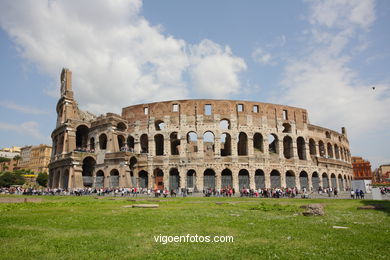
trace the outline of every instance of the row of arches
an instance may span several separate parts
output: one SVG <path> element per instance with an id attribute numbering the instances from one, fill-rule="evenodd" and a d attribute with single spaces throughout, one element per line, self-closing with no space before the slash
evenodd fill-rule
<path id="1" fill-rule="evenodd" d="M 339 174 L 337 175 L 333 173 L 329 175 L 325 172 L 321 174 L 314 172 L 310 174 L 303 170 L 297 173 L 290 169 L 284 173 L 276 170 L 266 173 L 262 169 L 257 169 L 254 173 L 250 173 L 247 169 L 242 169 L 237 173 L 233 173 L 231 169 L 225 168 L 219 173 L 210 168 L 203 171 L 200 177 L 204 180 L 202 185 L 197 180 L 197 171 L 194 169 L 187 169 L 183 182 L 180 180 L 185 175 L 179 173 L 178 169 L 174 167 L 165 173 L 161 168 L 155 168 L 151 174 L 144 170 L 137 171 L 134 175 L 134 168 L 135 162 L 130 162 L 130 172 L 128 177 L 131 182 L 130 186 L 137 186 L 143 188 L 153 188 L 164 189 L 162 188 L 176 189 L 180 187 L 194 188 L 198 186 L 203 186 L 203 188 L 215 188 L 232 187 L 236 185 L 240 189 L 244 187 L 261 188 L 288 187 L 287 188 L 297 187 L 316 190 L 320 186 L 324 188 L 329 187 L 339 187 L 342 191 L 346 186 L 350 186 L 351 176 Z M 83 160 L 82 171 L 83 186 L 88 187 L 119 187 L 120 172 L 115 168 L 106 173 L 101 169 L 95 171 L 96 161 L 91 157 L 87 157 Z M 105 177 L 108 181 L 104 182 Z M 55 183 L 60 181 L 54 180 Z M 165 182 L 168 182 L 167 187 Z"/>
<path id="2" fill-rule="evenodd" d="M 339 160 L 350 162 L 351 160 L 351 156 L 350 151 L 346 148 L 345 148 L 340 145 L 339 147 L 337 144 L 333 144 L 329 142 L 325 144 L 322 140 L 319 140 L 318 143 L 313 139 L 311 137 L 309 140 L 309 150 L 311 155 L 315 155 L 323 157 L 326 157 Z"/>

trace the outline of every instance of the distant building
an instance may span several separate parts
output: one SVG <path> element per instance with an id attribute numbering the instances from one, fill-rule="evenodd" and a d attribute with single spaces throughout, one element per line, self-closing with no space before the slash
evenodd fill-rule
<path id="1" fill-rule="evenodd" d="M 7 171 L 11 171 L 19 169 L 18 164 L 18 160 L 7 158 L 11 160 L 9 161 L 0 162 L 0 172 Z"/>
<path id="2" fill-rule="evenodd" d="M 353 170 L 354 179 L 357 180 L 371 180 L 373 179 L 373 175 L 370 162 L 365 160 L 361 157 L 356 157 L 352 156 L 351 159 Z"/>
<path id="3" fill-rule="evenodd" d="M 48 165 L 50 161 L 51 154 L 51 150 L 52 150 L 51 146 L 41 144 L 37 146 L 26 146 L 22 148 L 21 149 L 21 155 L 20 164 L 19 164 L 21 169 L 28 169 L 34 172 L 35 173 L 44 172 L 48 172 Z"/>
<path id="4" fill-rule="evenodd" d="M 20 153 L 21 158 L 19 164 L 21 169 L 29 169 L 30 165 L 29 167 L 30 161 L 30 157 L 32 146 L 26 146 L 21 148 L 21 155 Z"/>
<path id="5" fill-rule="evenodd" d="M 12 159 L 16 156 L 20 156 L 20 151 L 18 151 L 12 150 L 11 152 L 10 148 L 5 148 L 0 150 L 0 157 Z"/>
<path id="6" fill-rule="evenodd" d="M 383 165 L 379 166 L 379 167 L 376 172 L 377 182 L 390 182 L 390 164 L 385 164 L 387 165 Z"/>

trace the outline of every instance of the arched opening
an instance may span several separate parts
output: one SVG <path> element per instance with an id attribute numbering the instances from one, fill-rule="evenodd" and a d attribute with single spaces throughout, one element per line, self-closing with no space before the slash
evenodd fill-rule
<path id="1" fill-rule="evenodd" d="M 327 145 L 328 158 L 333 158 L 333 151 L 332 146 L 329 142 Z"/>
<path id="2" fill-rule="evenodd" d="M 319 190 L 320 185 L 320 181 L 319 176 L 317 172 L 313 172 L 312 177 L 312 182 L 313 190 L 315 191 Z"/>
<path id="3" fill-rule="evenodd" d="M 259 133 L 255 133 L 253 139 L 253 143 L 254 151 L 255 155 L 257 153 L 262 153 L 264 152 L 263 143 L 263 136 Z"/>
<path id="4" fill-rule="evenodd" d="M 188 152 L 193 153 L 199 152 L 198 151 L 197 141 L 198 139 L 197 134 L 194 132 L 190 132 L 188 133 L 187 134 L 187 148 Z"/>
<path id="5" fill-rule="evenodd" d="M 331 176 L 331 180 L 332 188 L 337 188 L 337 180 L 335 174 L 332 173 Z"/>
<path id="6" fill-rule="evenodd" d="M 243 132 L 240 132 L 238 136 L 238 145 L 237 143 L 238 154 L 239 156 L 243 156 L 248 155 L 248 141 L 247 134 Z"/>
<path id="7" fill-rule="evenodd" d="M 148 147 L 148 135 L 146 134 L 142 134 L 140 138 L 141 153 L 147 153 L 149 152 Z"/>
<path id="8" fill-rule="evenodd" d="M 220 122 L 220 129 L 222 130 L 226 130 L 230 129 L 230 121 L 227 119 L 222 119 Z"/>
<path id="9" fill-rule="evenodd" d="M 283 128 L 282 132 L 285 133 L 291 133 L 292 131 L 291 125 L 288 123 L 283 123 Z"/>
<path id="10" fill-rule="evenodd" d="M 116 169 L 112 169 L 114 170 L 111 170 L 110 174 L 109 185 L 111 188 L 119 187 L 119 171 Z"/>
<path id="11" fill-rule="evenodd" d="M 195 188 L 196 180 L 196 171 L 191 169 L 187 171 L 187 188 Z"/>
<path id="12" fill-rule="evenodd" d="M 283 139 L 283 149 L 284 157 L 287 159 L 291 159 L 293 156 L 293 149 L 292 138 L 289 136 L 285 136 Z"/>
<path id="13" fill-rule="evenodd" d="M 286 187 L 288 188 L 292 188 L 296 187 L 295 175 L 293 171 L 287 171 L 286 174 Z"/>
<path id="14" fill-rule="evenodd" d="M 164 130 L 165 128 L 165 124 L 162 120 L 159 120 L 155 121 L 155 127 L 156 131 Z"/>
<path id="15" fill-rule="evenodd" d="M 325 134 L 326 138 L 329 138 L 330 140 L 331 136 L 330 132 L 326 131 Z"/>
<path id="16" fill-rule="evenodd" d="M 221 187 L 224 188 L 231 188 L 232 186 L 232 173 L 230 169 L 224 169 L 221 174 Z"/>
<path id="17" fill-rule="evenodd" d="M 84 125 L 81 125 L 76 128 L 76 148 L 79 149 L 87 149 L 87 146 L 89 129 L 88 127 Z"/>
<path id="18" fill-rule="evenodd" d="M 154 136 L 155 146 L 155 150 L 156 156 L 159 156 L 164 155 L 164 138 L 162 134 L 158 134 Z"/>
<path id="19" fill-rule="evenodd" d="M 305 188 L 306 189 L 310 188 L 308 186 L 308 175 L 305 171 L 301 171 L 299 176 L 300 184 L 300 188 L 303 189 Z"/>
<path id="20" fill-rule="evenodd" d="M 106 150 L 107 148 L 107 138 L 106 134 L 101 134 L 99 137 L 99 146 L 100 150 Z"/>
<path id="21" fill-rule="evenodd" d="M 320 155 L 321 157 L 325 157 L 326 152 L 324 143 L 322 143 L 324 142 L 320 140 L 319 143 L 319 149 Z"/>
<path id="22" fill-rule="evenodd" d="M 65 171 L 62 176 L 62 189 L 68 189 L 69 175 L 69 170 L 65 170 Z"/>
<path id="23" fill-rule="evenodd" d="M 180 177 L 179 172 L 177 168 L 171 168 L 169 174 L 169 189 L 170 191 L 174 190 L 174 191 L 179 189 L 180 185 Z"/>
<path id="24" fill-rule="evenodd" d="M 259 169 L 258 168 L 255 172 L 255 183 L 256 189 L 265 188 L 265 176 L 263 170 Z"/>
<path id="25" fill-rule="evenodd" d="M 231 138 L 230 134 L 226 133 L 223 133 L 221 136 L 220 141 L 221 139 L 221 148 L 220 153 L 221 151 L 221 156 L 230 156 L 231 154 Z"/>
<path id="26" fill-rule="evenodd" d="M 134 150 L 135 145 L 135 141 L 133 136 L 129 135 L 127 138 L 127 145 L 130 152 L 133 152 Z"/>
<path id="27" fill-rule="evenodd" d="M 306 157 L 306 145 L 305 141 L 303 137 L 298 137 L 297 139 L 297 143 L 298 157 L 300 160 L 304 160 L 308 159 Z"/>
<path id="28" fill-rule="evenodd" d="M 323 173 L 322 176 L 322 180 L 323 188 L 329 188 L 329 182 L 328 175 L 325 173 Z"/>
<path id="29" fill-rule="evenodd" d="M 142 188 L 148 188 L 148 172 L 147 172 L 143 170 L 142 169 L 139 173 L 139 187 Z"/>
<path id="30" fill-rule="evenodd" d="M 104 172 L 101 170 L 100 170 L 96 172 L 95 181 L 94 187 L 98 188 L 102 188 L 104 185 Z"/>
<path id="31" fill-rule="evenodd" d="M 276 188 L 281 186 L 281 180 L 279 171 L 275 170 L 272 170 L 271 174 L 270 175 L 271 184 L 271 188 Z"/>
<path id="32" fill-rule="evenodd" d="M 309 139 L 309 149 L 310 155 L 314 155 L 315 157 L 316 153 L 316 145 L 314 140 L 313 139 Z"/>
<path id="33" fill-rule="evenodd" d="M 164 174 L 162 170 L 158 168 L 156 168 L 153 173 L 154 173 L 155 183 L 155 189 L 161 190 L 164 189 Z"/>
<path id="34" fill-rule="evenodd" d="M 95 146 L 95 138 L 91 137 L 93 138 L 90 138 L 90 151 L 93 152 L 94 152 Z"/>
<path id="35" fill-rule="evenodd" d="M 204 152 L 206 156 L 213 156 L 214 154 L 215 148 L 214 134 L 210 131 L 208 131 L 204 133 L 203 138 L 204 148 Z"/>
<path id="36" fill-rule="evenodd" d="M 121 151 L 125 151 L 126 150 L 125 143 L 125 137 L 121 135 L 118 135 L 117 138 L 118 142 L 118 146 Z"/>
<path id="37" fill-rule="evenodd" d="M 120 122 L 116 125 L 118 126 L 116 127 L 118 131 L 122 131 L 122 132 L 126 131 L 127 128 L 125 124 L 126 123 Z"/>
<path id="38" fill-rule="evenodd" d="M 269 143 L 269 153 L 272 154 L 278 154 L 279 152 L 278 137 L 274 134 L 270 134 L 268 139 Z"/>
<path id="39" fill-rule="evenodd" d="M 340 159 L 339 149 L 336 143 L 334 146 L 334 148 L 335 158 L 338 159 Z"/>
<path id="40" fill-rule="evenodd" d="M 341 174 L 339 174 L 338 177 L 339 187 L 342 192 L 344 189 L 344 184 L 343 179 Z"/>
<path id="41" fill-rule="evenodd" d="M 214 170 L 210 169 L 207 169 L 204 171 L 203 184 L 204 189 L 215 189 L 215 174 Z"/>
<path id="42" fill-rule="evenodd" d="M 170 139 L 171 151 L 171 155 L 179 155 L 180 140 L 177 132 L 174 132 L 170 134 Z"/>
<path id="43" fill-rule="evenodd" d="M 92 187 L 93 181 L 93 173 L 96 163 L 95 159 L 89 156 L 83 160 L 82 170 L 83 184 L 84 187 Z"/>
<path id="44" fill-rule="evenodd" d="M 250 188 L 250 184 L 249 173 L 246 169 L 241 169 L 239 172 L 238 178 L 239 182 L 239 190 L 241 190 L 245 188 Z"/>

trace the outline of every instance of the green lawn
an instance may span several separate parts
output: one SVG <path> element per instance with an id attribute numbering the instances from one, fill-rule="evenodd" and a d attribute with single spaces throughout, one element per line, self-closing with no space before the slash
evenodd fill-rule
<path id="1" fill-rule="evenodd" d="M 10 204 L 0 203 L 0 259 L 110 259 L 138 258 L 201 259 L 297 259 L 390 259 L 390 202 L 374 202 L 382 205 L 383 210 L 357 210 L 358 206 L 374 203 L 370 201 L 342 200 L 261 199 L 225 198 L 170 198 L 159 201 L 128 201 L 134 198 L 110 198 L 106 197 L 99 199 L 92 197 L 52 197 L 46 196 L 41 203 L 19 203 Z M 198 235 L 207 236 L 222 235 L 234 237 L 234 243 L 156 243 L 153 236 L 164 235 Z M 325 209 L 326 215 L 322 217 L 303 217 L 298 206 L 313 202 L 326 204 Z M 128 208 L 122 207 L 135 203 L 153 203 L 161 205 L 156 209 Z M 334 229 L 333 226 L 343 226 L 349 229 Z"/>

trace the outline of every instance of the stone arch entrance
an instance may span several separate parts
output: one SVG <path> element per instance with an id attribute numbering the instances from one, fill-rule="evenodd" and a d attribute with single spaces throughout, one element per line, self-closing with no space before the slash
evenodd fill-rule
<path id="1" fill-rule="evenodd" d="M 148 172 L 147 172 L 143 170 L 142 169 L 139 173 L 139 187 L 142 188 L 148 188 Z"/>
<path id="2" fill-rule="evenodd" d="M 323 188 L 329 188 L 329 182 L 328 175 L 325 173 L 323 173 L 322 176 L 322 180 Z"/>
<path id="3" fill-rule="evenodd" d="M 337 188 L 337 180 L 335 174 L 332 173 L 331 176 L 331 182 L 333 190 L 335 188 Z"/>
<path id="4" fill-rule="evenodd" d="M 286 172 L 286 187 L 288 188 L 292 188 L 296 187 L 296 181 L 294 172 L 290 170 Z"/>
<path id="5" fill-rule="evenodd" d="M 309 187 L 308 186 L 308 175 L 305 171 L 301 171 L 299 176 L 300 184 L 300 188 L 303 189 L 305 188 L 307 191 Z"/>
<path id="6" fill-rule="evenodd" d="M 69 171 L 68 169 L 66 170 L 65 171 L 62 176 L 62 187 L 60 188 L 64 189 L 68 189 L 69 177 Z"/>
<path id="7" fill-rule="evenodd" d="M 320 186 L 320 180 L 319 176 L 317 172 L 313 172 L 312 177 L 312 183 L 313 189 L 314 191 L 318 191 L 318 190 Z"/>
<path id="8" fill-rule="evenodd" d="M 93 173 L 96 163 L 95 159 L 89 156 L 83 160 L 82 170 L 83 186 L 86 187 L 92 187 L 93 183 Z"/>
<path id="9" fill-rule="evenodd" d="M 113 188 L 119 187 L 119 171 L 116 169 L 112 169 L 114 170 L 111 170 L 110 174 L 109 185 L 112 189 Z"/>
<path id="10" fill-rule="evenodd" d="M 171 168 L 169 174 L 169 190 L 178 190 L 180 186 L 180 177 L 179 172 L 177 168 Z"/>
<path id="11" fill-rule="evenodd" d="M 238 176 L 239 184 L 239 188 L 240 192 L 243 188 L 250 188 L 250 184 L 249 173 L 246 169 L 241 169 L 239 172 Z"/>
<path id="12" fill-rule="evenodd" d="M 258 168 L 255 172 L 255 185 L 256 189 L 265 188 L 265 176 L 263 170 L 259 169 Z"/>
<path id="13" fill-rule="evenodd" d="M 232 173 L 230 169 L 224 169 L 221 174 L 221 188 L 231 188 L 232 186 Z"/>
<path id="14" fill-rule="evenodd" d="M 216 177 L 214 170 L 210 169 L 206 169 L 204 172 L 203 181 L 204 182 L 203 185 L 204 189 L 210 189 L 208 188 L 215 189 L 215 175 Z"/>
<path id="15" fill-rule="evenodd" d="M 101 170 L 100 170 L 96 172 L 95 181 L 95 185 L 93 185 L 97 188 L 101 188 L 104 187 L 104 172 Z"/>
<path id="16" fill-rule="evenodd" d="M 187 171 L 187 188 L 196 188 L 196 171 L 192 169 Z"/>
<path id="17" fill-rule="evenodd" d="M 162 170 L 158 168 L 157 167 L 154 171 L 154 175 L 155 181 L 154 185 L 155 187 L 153 188 L 160 190 L 164 189 L 164 174 Z"/>
<path id="18" fill-rule="evenodd" d="M 271 188 L 281 187 L 281 183 L 280 172 L 276 170 L 272 170 L 270 176 L 271 184 Z"/>

